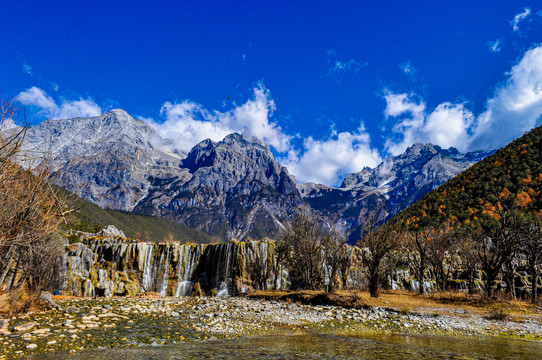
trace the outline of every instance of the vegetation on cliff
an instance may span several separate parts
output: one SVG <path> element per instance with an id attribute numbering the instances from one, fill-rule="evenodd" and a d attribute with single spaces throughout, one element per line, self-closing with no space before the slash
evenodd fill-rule
<path id="1" fill-rule="evenodd" d="M 75 210 L 65 215 L 65 221 L 61 227 L 66 230 L 82 231 L 92 233 L 97 233 L 103 228 L 108 225 L 113 225 L 119 229 L 121 229 L 128 238 L 138 238 L 142 240 L 146 238 L 150 241 L 161 242 L 165 240 L 183 243 L 209 243 L 215 241 L 212 237 L 200 231 L 196 230 L 162 217 L 156 217 L 116 210 L 104 209 L 97 205 L 85 200 L 63 188 L 56 187 L 58 193 L 63 197 L 67 199 L 68 206 Z"/>
<path id="2" fill-rule="evenodd" d="M 473 223 L 483 226 L 492 221 L 499 205 L 503 206 L 503 202 L 509 206 L 514 206 L 523 214 L 542 215 L 542 127 L 538 127 L 474 165 L 463 173 L 450 180 L 434 191 L 425 195 L 422 199 L 399 214 L 396 219 L 407 219 L 421 227 L 436 223 L 443 223 L 448 220 L 456 220 L 460 223 Z"/>

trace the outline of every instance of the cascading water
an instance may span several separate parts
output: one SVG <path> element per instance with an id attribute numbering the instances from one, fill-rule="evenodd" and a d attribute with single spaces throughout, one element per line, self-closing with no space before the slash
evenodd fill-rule
<path id="1" fill-rule="evenodd" d="M 202 245 L 181 245 L 179 251 L 178 278 L 178 284 L 175 292 L 175 296 L 187 296 L 191 295 L 192 291 L 193 281 L 191 281 L 193 274 L 199 259 L 201 253 Z"/>
<path id="2" fill-rule="evenodd" d="M 170 261 L 171 247 L 168 246 L 163 249 L 164 250 L 161 256 L 160 266 L 158 269 L 158 274 L 161 274 L 162 278 L 162 280 L 157 290 L 161 295 L 162 297 L 166 296 L 168 287 L 168 272 L 170 264 Z M 166 253 L 166 258 L 165 263 L 161 262 L 164 257 L 164 253 Z"/>
<path id="3" fill-rule="evenodd" d="M 218 281 L 217 296 L 226 296 L 231 295 L 232 289 L 232 272 L 233 258 L 235 251 L 236 243 L 227 243 L 220 245 L 224 245 L 219 248 L 220 254 L 219 261 L 219 265 L 216 269 L 216 278 Z"/>
<path id="4" fill-rule="evenodd" d="M 252 289 L 287 289 L 289 285 L 287 270 L 284 266 L 282 256 L 276 250 L 274 243 L 253 241 L 249 242 L 235 242 L 215 244 L 180 244 L 174 243 L 158 244 L 112 239 L 103 239 L 89 238 L 80 243 L 67 245 L 63 260 L 66 281 L 61 289 L 65 295 L 88 296 L 133 296 L 140 292 L 157 291 L 163 296 L 182 296 L 191 295 L 196 282 L 203 293 L 227 296 L 250 291 Z"/>
<path id="5" fill-rule="evenodd" d="M 151 287 L 152 283 L 153 269 L 153 262 L 154 244 L 148 244 L 145 248 L 145 260 L 141 288 L 144 291 L 149 291 Z"/>

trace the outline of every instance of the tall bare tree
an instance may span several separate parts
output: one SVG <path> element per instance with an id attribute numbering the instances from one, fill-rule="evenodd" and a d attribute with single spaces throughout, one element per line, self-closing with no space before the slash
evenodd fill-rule
<path id="1" fill-rule="evenodd" d="M 362 259 L 363 263 L 367 270 L 369 286 L 369 292 L 371 297 L 379 297 L 379 286 L 381 271 L 381 263 L 383 258 L 391 251 L 397 247 L 402 236 L 402 232 L 399 224 L 389 224 L 378 229 L 379 222 L 379 218 L 382 217 L 383 205 L 381 205 L 370 217 L 362 228 L 361 239 L 356 244 L 364 250 L 364 254 Z"/>
<path id="2" fill-rule="evenodd" d="M 350 255 L 347 243 L 348 239 L 340 230 L 335 227 L 331 227 L 324 236 L 323 241 L 323 246 L 326 266 L 329 270 L 329 283 L 325 291 L 331 292 L 337 288 L 339 278 L 339 274 L 341 275 L 342 285 L 346 287 L 346 282 L 350 265 Z"/>
<path id="3" fill-rule="evenodd" d="M 451 224 L 450 222 L 447 222 L 435 228 L 430 228 L 429 231 L 427 259 L 435 279 L 436 286 L 438 290 L 445 290 L 446 283 L 450 279 L 452 272 L 452 256 L 451 252 L 454 238 L 457 232 L 455 230 L 455 224 Z"/>
<path id="4" fill-rule="evenodd" d="M 534 304 L 538 303 L 538 281 L 542 272 L 542 221 L 540 213 L 533 222 L 523 227 L 521 234 L 522 251 L 527 257 L 527 265 L 528 272 L 531 277 L 531 300 Z"/>
<path id="5" fill-rule="evenodd" d="M 433 229 L 428 228 L 424 230 L 414 231 L 407 232 L 405 238 L 406 240 L 404 248 L 407 254 L 410 265 L 416 279 L 419 283 L 419 287 L 418 290 L 420 294 L 425 294 L 425 275 L 428 265 L 428 256 L 430 249 L 430 241 Z"/>
<path id="6" fill-rule="evenodd" d="M 49 290 L 54 284 L 54 278 L 59 275 L 53 271 L 62 250 L 55 235 L 61 221 L 62 203 L 53 189 L 47 181 L 48 177 L 47 169 L 42 166 L 35 167 L 32 172 L 24 169 L 19 164 L 22 146 L 26 127 L 13 127 L 13 119 L 15 112 L 14 102 L 0 100 L 0 209 L 0 281 L 5 288 L 16 287 L 25 282 L 37 296 L 41 290 Z M 11 276 L 14 272 L 20 275 Z"/>
<path id="7" fill-rule="evenodd" d="M 456 245 L 458 256 L 464 273 L 467 278 L 467 289 L 469 294 L 473 294 L 476 292 L 475 287 L 475 279 L 479 264 L 479 257 L 475 250 L 477 247 L 476 242 L 483 237 L 478 234 L 483 230 L 479 229 L 466 229 L 459 234 L 458 241 Z"/>
<path id="8" fill-rule="evenodd" d="M 324 277 L 323 261 L 324 257 L 322 246 L 324 234 L 320 225 L 314 216 L 305 209 L 298 209 L 297 215 L 293 220 L 286 224 L 286 228 L 282 233 L 280 239 L 288 249 L 286 260 L 290 271 L 289 278 L 293 281 L 293 285 L 299 288 L 314 289 L 320 288 L 323 283 Z"/>
<path id="9" fill-rule="evenodd" d="M 496 279 L 501 271 L 504 264 L 511 260 L 520 242 L 519 223 L 519 215 L 516 210 L 500 202 L 499 201 L 493 210 L 489 214 L 489 219 L 484 227 L 484 231 L 478 235 L 482 237 L 476 240 L 476 249 L 482 269 L 485 274 L 485 286 L 486 296 L 489 298 L 493 297 L 493 291 Z"/>

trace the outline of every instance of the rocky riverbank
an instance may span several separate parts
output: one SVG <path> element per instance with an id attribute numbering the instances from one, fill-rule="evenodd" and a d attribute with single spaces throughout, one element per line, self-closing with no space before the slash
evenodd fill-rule
<path id="1" fill-rule="evenodd" d="M 278 334 L 324 334 L 357 335 L 381 333 L 432 334 L 455 336 L 464 335 L 517 337 L 532 340 L 542 340 L 542 323 L 539 318 L 527 318 L 517 321 L 495 321 L 464 311 L 440 313 L 436 311 L 426 312 L 407 312 L 379 307 L 351 309 L 336 306 L 304 305 L 275 301 L 254 300 L 246 298 L 195 297 L 163 298 L 150 298 L 70 299 L 59 301 L 60 309 L 17 316 L 0 321 L 0 341 L 3 351 L 0 358 L 12 358 L 54 352 L 74 352 L 89 349 L 169 344 L 181 342 L 216 339 L 250 337 Z"/>

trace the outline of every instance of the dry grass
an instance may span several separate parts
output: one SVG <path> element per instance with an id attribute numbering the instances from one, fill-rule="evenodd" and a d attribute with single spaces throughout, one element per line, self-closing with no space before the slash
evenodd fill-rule
<path id="1" fill-rule="evenodd" d="M 511 320 L 520 320 L 527 317 L 542 320 L 542 317 L 537 306 L 525 301 L 515 300 L 488 300 L 478 296 L 474 296 L 461 292 L 446 292 L 423 295 L 406 291 L 383 291 L 379 298 L 371 298 L 368 292 L 360 292 L 360 296 L 365 303 L 370 306 L 377 306 L 389 308 L 402 312 L 406 309 L 410 312 L 438 314 L 442 315 L 449 314 L 462 315 L 460 314 L 470 315 L 489 316 L 496 311 L 505 312 Z"/>
<path id="2" fill-rule="evenodd" d="M 157 292 L 142 292 L 144 293 L 139 293 L 135 296 L 138 298 L 155 299 L 162 298 L 161 294 Z"/>
<path id="3" fill-rule="evenodd" d="M 246 297 L 256 299 L 279 301 L 290 303 L 297 303 L 311 305 L 328 305 L 339 306 L 347 308 L 366 308 L 367 306 L 357 294 L 349 292 L 343 293 L 336 292 L 332 293 L 327 293 L 323 291 L 311 291 L 307 290 L 287 292 L 281 291 L 257 291 L 246 295 Z"/>
<path id="4" fill-rule="evenodd" d="M 79 297 L 70 295 L 53 295 L 52 297 L 54 301 L 70 300 L 74 300 L 79 299 Z"/>
<path id="5" fill-rule="evenodd" d="M 423 295 L 406 291 L 382 291 L 379 298 L 372 298 L 367 291 L 341 290 L 326 295 L 321 291 L 304 291 L 294 292 L 272 291 L 258 291 L 248 295 L 249 297 L 270 300 L 302 302 L 312 304 L 318 301 L 329 301 L 328 305 L 336 305 L 348 307 L 380 307 L 393 309 L 401 313 L 422 313 L 436 315 L 452 315 L 467 316 L 476 315 L 486 317 L 490 317 L 496 313 L 505 314 L 508 319 L 519 321 L 526 318 L 542 320 L 542 315 L 537 306 L 525 301 L 515 300 L 489 300 L 461 292 L 446 292 Z"/>
<path id="6" fill-rule="evenodd" d="M 10 317 L 16 314 L 34 312 L 38 312 L 47 309 L 47 304 L 32 293 L 28 291 L 28 286 L 22 286 L 21 288 L 8 292 L 0 293 L 0 317 Z"/>

